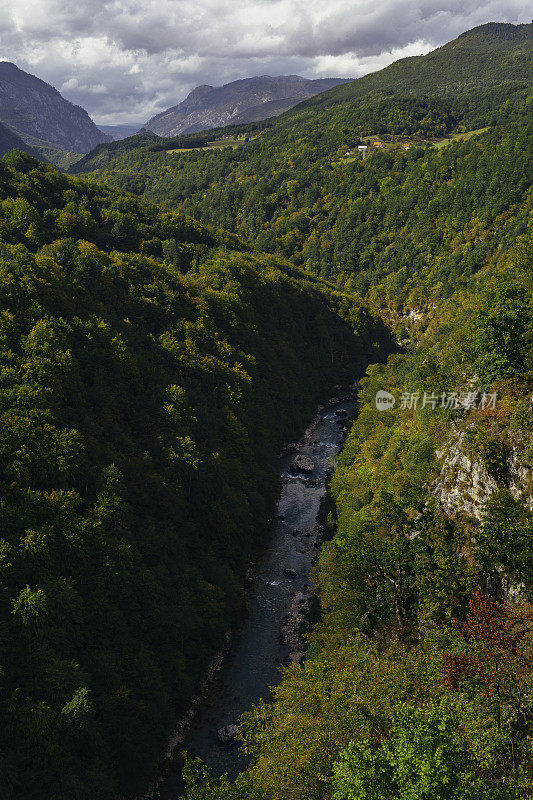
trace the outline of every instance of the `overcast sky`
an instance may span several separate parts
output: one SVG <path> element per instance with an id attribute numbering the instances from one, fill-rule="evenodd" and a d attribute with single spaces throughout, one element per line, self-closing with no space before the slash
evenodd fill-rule
<path id="1" fill-rule="evenodd" d="M 385 66 L 400 57 L 425 53 L 468 29 L 488 21 L 530 22 L 531 4 L 523 0 L 0 0 L 0 60 L 8 60 L 54 85 L 68 99 L 85 107 L 98 124 L 146 121 L 152 115 L 182 100 L 193 87 L 202 83 L 220 85 L 235 79 L 257 75 L 299 74 L 308 77 L 357 77 Z"/>

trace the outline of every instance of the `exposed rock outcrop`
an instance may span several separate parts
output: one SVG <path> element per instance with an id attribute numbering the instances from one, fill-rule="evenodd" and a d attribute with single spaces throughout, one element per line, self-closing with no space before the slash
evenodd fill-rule
<path id="1" fill-rule="evenodd" d="M 464 452 L 463 443 L 465 432 L 455 431 L 445 449 L 437 452 L 437 456 L 443 459 L 440 476 L 435 485 L 432 493 L 436 497 L 446 513 L 451 517 L 463 514 L 481 520 L 483 511 L 483 506 L 492 494 L 498 489 L 498 485 L 479 461 L 474 461 Z"/>
<path id="2" fill-rule="evenodd" d="M 307 474 L 312 473 L 315 467 L 313 459 L 309 456 L 302 454 L 298 454 L 293 460 L 291 464 L 291 471 L 296 472 Z"/>
<path id="3" fill-rule="evenodd" d="M 231 744 L 235 742 L 239 730 L 237 725 L 233 724 L 228 724 L 218 729 L 217 734 L 217 738 L 219 743 L 225 745 Z"/>
<path id="4" fill-rule="evenodd" d="M 289 76 L 260 76 L 234 81 L 219 87 L 204 85 L 196 87 L 182 102 L 151 118 L 146 124 L 146 128 L 162 136 L 174 136 L 222 126 L 230 124 L 241 124 L 265 119 L 274 116 L 304 100 L 347 80 L 331 78 L 311 80 L 294 75 Z"/>
<path id="5" fill-rule="evenodd" d="M 533 477 L 532 471 L 521 464 L 516 451 L 511 448 L 507 461 L 508 480 L 505 486 L 500 485 L 489 473 L 481 461 L 473 459 L 464 449 L 465 430 L 455 429 L 443 451 L 437 451 L 438 458 L 442 459 L 442 463 L 440 475 L 433 488 L 432 492 L 448 515 L 454 517 L 463 514 L 479 520 L 483 519 L 483 509 L 488 499 L 500 488 L 507 488 L 512 494 L 514 498 L 533 510 L 533 495 L 532 491 Z"/>
<path id="6" fill-rule="evenodd" d="M 486 503 L 495 492 L 501 489 L 508 489 L 515 499 L 525 505 L 529 510 L 533 510 L 532 471 L 521 464 L 516 449 L 510 448 L 507 460 L 507 480 L 499 483 L 491 476 L 480 460 L 475 460 L 464 451 L 465 430 L 455 428 L 443 451 L 437 451 L 437 456 L 442 459 L 441 473 L 432 490 L 446 514 L 453 518 L 463 514 L 482 523 Z M 484 590 L 491 598 L 512 602 L 521 596 L 524 588 L 523 584 L 514 582 L 506 573 L 502 565 L 495 564 L 493 569 L 484 575 Z"/>

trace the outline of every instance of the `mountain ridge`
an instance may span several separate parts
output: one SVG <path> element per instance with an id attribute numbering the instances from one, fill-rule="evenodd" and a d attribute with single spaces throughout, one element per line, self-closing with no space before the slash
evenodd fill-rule
<path id="1" fill-rule="evenodd" d="M 329 78 L 310 80 L 294 75 L 272 77 L 267 75 L 263 75 L 238 80 L 216 87 L 206 84 L 195 87 L 184 100 L 151 118 L 144 127 L 160 135 L 171 136 L 219 127 L 224 124 L 243 124 L 276 115 L 288 109 L 287 103 L 295 105 L 302 100 L 341 83 L 349 82 L 349 79 Z M 268 106 L 268 114 L 261 116 L 261 109 L 265 110 Z"/>
<path id="2" fill-rule="evenodd" d="M 514 82 L 525 86 L 531 83 L 531 68 L 529 59 L 533 50 L 533 24 L 514 25 L 503 23 L 487 23 L 470 30 L 424 55 L 402 58 L 382 69 L 356 79 L 346 86 L 336 86 L 318 96 L 304 101 L 297 106 L 293 113 L 319 106 L 323 108 L 367 94 L 372 91 L 389 91 L 402 92 L 406 94 L 454 95 L 468 86 L 501 87 Z M 507 59 L 512 53 L 512 60 Z"/>
<path id="3" fill-rule="evenodd" d="M 240 130 L 250 136 L 256 131 L 262 133 L 261 140 L 264 144 L 274 136 L 281 147 L 288 126 L 298 125 L 301 136 L 309 128 L 315 130 L 310 135 L 315 147 L 325 137 L 324 130 L 332 126 L 332 115 L 339 118 L 336 128 L 337 148 L 345 145 L 345 128 L 361 135 L 387 132 L 362 128 L 363 114 L 370 126 L 375 126 L 394 96 L 398 114 L 406 113 L 408 104 L 418 104 L 417 96 L 431 98 L 432 112 L 446 117 L 447 123 L 460 124 L 465 130 L 480 128 L 491 123 L 486 121 L 515 94 L 531 84 L 532 25 L 493 28 L 491 24 L 473 29 L 473 44 L 468 44 L 472 31 L 461 34 L 463 46 L 454 50 L 456 39 L 425 55 L 400 59 L 386 68 L 330 89 L 303 101 L 272 121 L 263 121 L 256 127 L 252 124 Z M 142 193 L 160 201 L 180 202 L 186 198 L 176 180 L 159 167 L 152 177 L 146 163 L 148 148 L 151 152 L 162 151 L 160 158 L 166 160 L 166 149 L 196 147 L 199 141 L 189 142 L 186 134 L 170 142 L 152 142 L 139 136 L 136 145 L 128 140 L 121 143 L 103 144 L 82 159 L 70 170 L 74 174 L 93 172 L 119 187 Z M 254 157 L 258 142 L 239 148 L 239 161 Z M 125 157 L 130 167 L 137 146 L 139 165 L 128 176 L 119 160 Z M 482 45 L 483 35 L 488 31 L 493 40 L 489 46 Z M 224 135 L 222 127 L 208 134 L 212 139 Z M 205 188 L 201 188 L 197 201 L 202 205 Z M 395 133 L 403 133 L 400 126 Z M 194 191 L 187 182 L 188 191 Z M 232 126 L 231 135 L 237 132 Z"/>
<path id="4" fill-rule="evenodd" d="M 529 38 L 533 35 L 533 23 L 527 23 L 515 25 L 511 23 L 490 22 L 475 27 L 461 34 L 449 43 L 441 47 L 446 47 L 453 42 L 462 44 L 467 41 L 475 42 L 480 41 L 517 41 Z"/>

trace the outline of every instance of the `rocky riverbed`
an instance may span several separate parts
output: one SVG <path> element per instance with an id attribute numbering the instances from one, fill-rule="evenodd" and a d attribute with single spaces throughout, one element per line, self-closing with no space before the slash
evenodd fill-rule
<path id="1" fill-rule="evenodd" d="M 311 575 L 313 562 L 321 545 L 323 536 L 322 511 L 328 480 L 334 469 L 336 457 L 342 446 L 349 417 L 355 412 L 355 396 L 349 396 L 322 407 L 298 443 L 287 445 L 281 457 L 281 493 L 272 524 L 270 541 L 262 557 L 248 578 L 247 612 L 239 629 L 235 631 L 228 654 L 217 662 L 204 697 L 196 702 L 189 730 L 185 726 L 173 742 L 178 748 L 182 741 L 189 754 L 201 757 L 217 775 L 227 772 L 233 778 L 245 765 L 245 760 L 234 740 L 235 726 L 240 715 L 270 695 L 270 688 L 279 682 L 281 666 L 293 662 L 300 663 L 305 657 L 310 611 L 315 601 Z M 160 795 L 173 800 L 179 795 L 179 781 L 169 776 Z"/>

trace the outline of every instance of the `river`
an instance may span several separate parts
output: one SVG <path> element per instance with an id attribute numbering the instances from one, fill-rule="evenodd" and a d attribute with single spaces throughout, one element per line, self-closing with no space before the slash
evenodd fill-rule
<path id="1" fill-rule="evenodd" d="M 226 773 L 233 779 L 245 766 L 244 758 L 237 745 L 221 745 L 216 732 L 223 727 L 235 723 L 243 712 L 248 711 L 262 699 L 270 698 L 270 688 L 280 681 L 280 665 L 302 658 L 301 638 L 297 634 L 298 625 L 313 596 L 310 576 L 313 559 L 320 544 L 321 530 L 319 514 L 327 483 L 343 441 L 346 421 L 355 411 L 355 399 L 348 399 L 341 402 L 330 404 L 321 410 L 294 450 L 282 457 L 280 466 L 282 487 L 268 545 L 257 565 L 248 593 L 247 613 L 235 635 L 231 649 L 207 695 L 201 704 L 185 741 L 185 747 L 189 754 L 199 757 L 208 764 L 215 775 Z M 297 454 L 311 457 L 314 465 L 312 472 L 304 474 L 291 470 L 292 461 Z M 161 796 L 173 799 L 179 795 L 179 781 L 169 776 Z"/>

